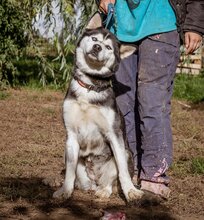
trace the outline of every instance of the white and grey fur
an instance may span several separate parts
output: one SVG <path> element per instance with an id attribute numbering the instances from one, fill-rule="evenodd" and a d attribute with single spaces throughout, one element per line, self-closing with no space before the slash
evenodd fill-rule
<path id="1" fill-rule="evenodd" d="M 110 82 L 112 76 L 118 68 L 121 57 L 123 58 L 134 52 L 135 48 L 128 46 L 121 45 L 109 31 L 101 27 L 100 15 L 96 14 L 90 21 L 76 48 L 75 59 L 75 66 L 73 79 L 71 81 L 67 94 L 64 101 L 63 110 L 64 121 L 67 132 L 67 138 L 65 150 L 66 170 L 65 179 L 62 187 L 53 194 L 54 198 L 62 197 L 69 198 L 75 187 L 85 190 L 95 190 L 95 194 L 99 197 L 104 198 L 108 198 L 112 193 L 113 184 L 119 179 L 121 187 L 127 201 L 131 201 L 140 198 L 143 194 L 143 192 L 135 188 L 132 182 L 128 168 L 128 161 L 131 159 L 127 150 L 127 143 L 125 139 L 124 126 L 119 109 L 118 109 Z"/>

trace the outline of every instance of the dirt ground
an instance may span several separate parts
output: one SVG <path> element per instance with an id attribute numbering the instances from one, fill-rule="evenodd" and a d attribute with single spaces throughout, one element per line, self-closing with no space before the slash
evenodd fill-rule
<path id="1" fill-rule="evenodd" d="M 113 195 L 110 199 L 102 201 L 94 197 L 92 192 L 82 192 L 76 189 L 72 198 L 65 201 L 61 201 L 52 199 L 52 195 L 56 188 L 45 185 L 42 181 L 45 178 L 53 178 L 59 176 L 63 166 L 63 154 L 65 139 L 65 131 L 63 125 L 61 108 L 64 95 L 62 92 L 33 90 L 27 89 L 21 89 L 17 90 L 8 90 L 0 92 L 0 205 L 0 219 L 54 219 L 61 220 L 66 219 L 70 220 L 75 219 L 95 220 L 100 218 L 105 211 L 115 212 L 120 210 L 126 214 L 126 219 L 143 220 L 159 219 L 157 220 L 184 219 L 190 220 L 199 219 L 204 219 L 204 176 L 199 170 L 195 163 L 198 158 L 204 158 L 204 103 L 194 106 L 173 99 L 172 112 L 172 120 L 174 139 L 174 162 L 169 172 L 171 180 L 171 186 L 172 193 L 170 199 L 160 204 L 152 203 L 142 203 L 126 204 L 124 198 L 118 195 Z"/>

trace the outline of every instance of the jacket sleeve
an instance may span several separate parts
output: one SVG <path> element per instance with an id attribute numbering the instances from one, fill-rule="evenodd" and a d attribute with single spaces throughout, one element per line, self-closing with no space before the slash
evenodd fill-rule
<path id="1" fill-rule="evenodd" d="M 188 31 L 192 31 L 201 34 L 199 35 L 204 35 L 204 0 L 187 0 L 186 3 L 186 16 L 183 27 L 184 32 Z"/>

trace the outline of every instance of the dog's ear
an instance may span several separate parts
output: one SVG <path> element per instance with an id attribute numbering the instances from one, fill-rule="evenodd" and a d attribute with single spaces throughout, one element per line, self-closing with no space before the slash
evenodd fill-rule
<path id="1" fill-rule="evenodd" d="M 126 44 L 121 44 L 120 47 L 120 58 L 123 59 L 129 56 L 134 53 L 137 49 L 138 48 L 134 45 Z"/>
<path id="2" fill-rule="evenodd" d="M 99 12 L 96 12 L 91 18 L 88 23 L 86 27 L 86 29 L 95 29 L 101 27 L 102 27 L 102 21 L 101 16 Z"/>

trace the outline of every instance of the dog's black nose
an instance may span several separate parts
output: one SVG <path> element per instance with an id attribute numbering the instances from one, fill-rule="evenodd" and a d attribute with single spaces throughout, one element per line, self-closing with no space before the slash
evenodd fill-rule
<path id="1" fill-rule="evenodd" d="M 93 46 L 93 50 L 97 52 L 99 52 L 103 49 L 102 48 L 99 44 L 94 44 Z"/>

